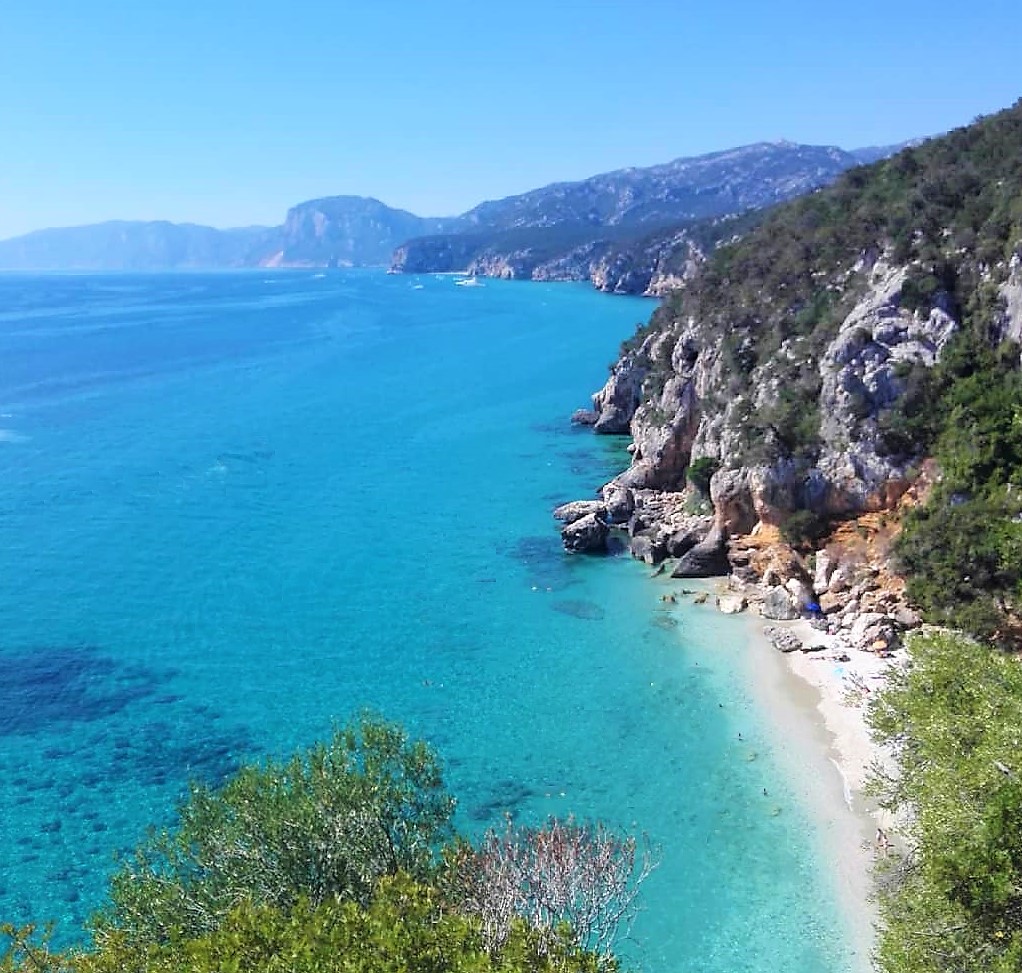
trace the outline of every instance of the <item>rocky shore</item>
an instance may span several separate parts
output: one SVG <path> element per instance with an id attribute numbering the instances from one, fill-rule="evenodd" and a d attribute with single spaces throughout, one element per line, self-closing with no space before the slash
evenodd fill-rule
<path id="1" fill-rule="evenodd" d="M 760 523 L 748 534 L 724 535 L 717 518 L 692 491 L 679 493 L 629 488 L 612 480 L 596 499 L 570 502 L 554 510 L 566 550 L 576 553 L 605 553 L 615 537 L 636 558 L 675 578 L 727 578 L 727 591 L 717 596 L 718 607 L 727 614 L 749 611 L 778 622 L 809 618 L 817 630 L 833 637 L 846 649 L 888 654 L 899 647 L 904 633 L 922 624 L 920 617 L 906 599 L 904 581 L 892 572 L 887 557 L 897 529 L 897 514 L 871 513 L 846 521 L 811 551 L 797 551 L 783 540 L 778 529 Z M 811 648 L 796 644 L 788 633 L 778 637 L 777 647 L 784 651 Z"/>

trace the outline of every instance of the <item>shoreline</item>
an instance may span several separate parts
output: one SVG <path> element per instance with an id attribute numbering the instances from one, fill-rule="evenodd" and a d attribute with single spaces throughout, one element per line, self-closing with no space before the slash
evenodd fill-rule
<path id="1" fill-rule="evenodd" d="M 787 783 L 811 818 L 814 832 L 811 839 L 823 857 L 846 931 L 855 973 L 874 973 L 872 957 L 877 941 L 874 865 L 878 851 L 875 840 L 877 827 L 890 830 L 890 817 L 862 792 L 872 763 L 889 764 L 892 758 L 875 746 L 865 722 L 865 697 L 883 685 L 886 670 L 905 655 L 901 649 L 891 661 L 857 649 L 847 649 L 836 637 L 813 629 L 806 618 L 781 623 L 762 616 L 752 604 L 746 614 L 747 649 L 742 677 L 774 741 L 776 756 Z M 821 651 L 780 653 L 765 632 L 769 626 L 793 633 L 805 646 L 826 646 Z M 732 593 L 723 579 L 713 579 L 698 586 L 709 595 L 703 608 L 716 612 L 713 596 Z M 849 661 L 837 660 L 844 653 Z"/>

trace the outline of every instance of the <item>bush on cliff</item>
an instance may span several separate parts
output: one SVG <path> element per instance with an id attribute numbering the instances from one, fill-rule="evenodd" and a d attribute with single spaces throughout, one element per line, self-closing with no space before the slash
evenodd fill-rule
<path id="1" fill-rule="evenodd" d="M 1022 450 L 1022 377 L 1012 359 L 985 345 L 976 335 L 960 337 L 933 373 L 930 384 L 935 393 L 936 437 L 932 448 L 942 475 L 926 505 L 907 514 L 896 551 L 908 580 L 908 594 L 933 622 L 953 626 L 1009 646 L 1016 642 L 1012 617 L 1022 602 Z"/>
<path id="2" fill-rule="evenodd" d="M 877 739 L 893 748 L 901 766 L 896 776 L 878 775 L 873 784 L 883 803 L 902 820 L 909 850 L 903 859 L 892 861 L 889 882 L 880 899 L 885 930 L 879 946 L 878 960 L 883 973 L 1015 973 L 1022 968 L 1022 675 L 1019 661 L 959 636 L 940 634 L 911 640 L 911 666 L 895 674 L 870 706 L 869 717 Z"/>

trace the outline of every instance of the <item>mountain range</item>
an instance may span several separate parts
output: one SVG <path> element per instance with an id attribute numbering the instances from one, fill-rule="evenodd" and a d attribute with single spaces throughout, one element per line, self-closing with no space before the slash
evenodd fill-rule
<path id="1" fill-rule="evenodd" d="M 689 258 L 734 232 L 731 221 L 741 213 L 761 209 L 831 183 L 842 171 L 892 153 L 897 147 L 854 150 L 779 142 L 752 145 L 649 167 L 624 169 L 484 203 L 457 217 L 423 218 L 368 197 L 336 196 L 302 202 L 289 210 L 281 226 L 229 229 L 165 222 L 115 221 L 79 227 L 45 229 L 0 242 L 0 270 L 165 270 L 268 266 L 281 267 L 391 266 L 396 272 L 464 271 L 508 277 L 548 279 L 591 279 L 602 289 L 640 293 L 684 274 Z"/>

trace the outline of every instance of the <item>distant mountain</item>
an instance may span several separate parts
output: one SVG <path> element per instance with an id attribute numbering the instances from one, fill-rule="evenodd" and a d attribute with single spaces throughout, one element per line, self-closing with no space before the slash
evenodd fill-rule
<path id="1" fill-rule="evenodd" d="M 800 195 L 829 181 L 858 161 L 852 154 L 837 148 L 778 143 L 761 143 L 691 158 L 684 158 L 647 168 L 629 168 L 598 175 L 580 181 L 554 184 L 524 194 L 481 204 L 463 215 L 461 222 L 473 231 L 572 225 L 600 226 L 651 225 L 713 217 L 765 206 Z"/>
<path id="2" fill-rule="evenodd" d="M 517 196 L 481 204 L 463 215 L 445 234 L 412 239 L 395 251 L 392 269 L 404 272 L 458 270 L 503 277 L 555 279 L 590 279 L 602 289 L 635 294 L 672 285 L 693 255 L 692 228 L 700 226 L 697 236 L 715 243 L 706 226 L 806 194 L 833 181 L 843 172 L 861 163 L 858 155 L 835 147 L 776 142 L 756 144 L 650 167 L 619 170 L 576 182 L 558 183 Z M 862 149 L 863 156 L 881 157 L 895 149 Z"/>
<path id="3" fill-rule="evenodd" d="M 46 229 L 0 242 L 0 268 L 8 270 L 147 270 L 212 268 L 240 266 L 250 259 L 253 252 L 258 252 L 273 231 L 263 227 L 221 230 L 199 225 L 162 222 L 112 221 L 104 223 L 77 227 Z"/>
<path id="4" fill-rule="evenodd" d="M 622 169 L 575 182 L 558 183 L 516 196 L 485 202 L 455 218 L 424 218 L 364 196 L 335 196 L 307 201 L 290 208 L 282 226 L 220 230 L 204 226 L 163 222 L 116 222 L 39 231 L 0 242 L 0 270 L 143 270 L 220 268 L 254 266 L 288 267 L 383 266 L 406 272 L 465 270 L 498 276 L 549 279 L 590 279 L 603 290 L 633 293 L 669 289 L 690 264 L 699 246 L 714 245 L 735 216 L 774 205 L 832 182 L 843 170 L 892 152 L 896 147 L 844 151 L 838 148 L 778 142 L 757 144 L 645 168 Z"/>
<path id="5" fill-rule="evenodd" d="M 259 262 L 271 266 L 324 266 L 387 265 L 397 245 L 410 237 L 443 232 L 457 224 L 456 220 L 421 218 L 406 211 L 392 208 L 373 198 L 354 196 L 335 196 L 303 202 L 289 210 L 284 223 L 274 238 L 275 249 L 262 255 Z"/>

